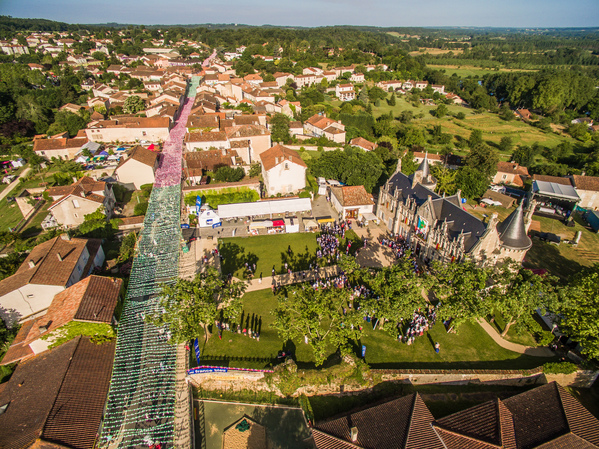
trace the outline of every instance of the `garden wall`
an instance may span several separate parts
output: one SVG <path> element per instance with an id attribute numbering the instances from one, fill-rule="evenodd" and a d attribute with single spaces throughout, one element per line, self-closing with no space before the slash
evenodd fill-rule
<path id="1" fill-rule="evenodd" d="M 464 385 L 474 383 L 478 384 L 516 386 L 535 385 L 540 385 L 555 381 L 562 385 L 583 388 L 589 388 L 598 377 L 599 371 L 580 370 L 571 374 L 546 374 L 539 368 L 531 370 L 385 370 L 369 370 L 372 376 L 384 382 L 394 382 L 417 385 L 432 384 Z M 191 374 L 186 377 L 195 385 L 205 390 L 220 390 L 239 391 L 243 390 L 262 391 L 274 393 L 280 396 L 284 396 L 276 385 L 264 382 L 264 373 L 232 372 L 226 373 L 213 373 Z M 372 385 L 344 384 L 332 383 L 325 385 L 303 385 L 294 392 L 293 396 L 307 395 L 356 394 L 372 389 Z"/>

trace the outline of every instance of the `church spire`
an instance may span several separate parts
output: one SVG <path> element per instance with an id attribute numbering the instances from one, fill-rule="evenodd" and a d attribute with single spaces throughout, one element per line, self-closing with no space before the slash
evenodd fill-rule
<path id="1" fill-rule="evenodd" d="M 511 249 L 520 250 L 526 250 L 532 246 L 532 242 L 526 233 L 523 211 L 523 200 L 513 212 L 502 222 L 497 227 L 497 229 L 502 245 Z"/>

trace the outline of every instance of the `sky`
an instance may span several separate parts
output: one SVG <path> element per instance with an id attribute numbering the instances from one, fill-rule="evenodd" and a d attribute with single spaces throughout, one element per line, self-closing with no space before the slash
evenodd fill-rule
<path id="1" fill-rule="evenodd" d="M 366 25 L 388 27 L 431 26 L 522 27 L 526 28 L 549 27 L 599 27 L 599 0 L 332 0 L 152 0 L 103 0 L 99 1 L 83 0 L 0 0 L 0 14 L 23 18 L 42 18 L 71 23 L 84 23 L 89 24 L 113 22 L 120 23 L 154 25 L 221 23 L 234 23 L 255 25 L 312 26 L 341 25 Z"/>

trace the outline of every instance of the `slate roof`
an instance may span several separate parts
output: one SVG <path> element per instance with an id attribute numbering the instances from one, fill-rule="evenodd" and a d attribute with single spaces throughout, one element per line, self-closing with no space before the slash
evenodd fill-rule
<path id="1" fill-rule="evenodd" d="M 332 186 L 331 191 L 338 200 L 342 207 L 348 207 L 370 205 L 374 204 L 372 197 L 372 195 L 368 194 L 363 186 L 344 186 L 340 187 Z"/>
<path id="2" fill-rule="evenodd" d="M 9 404 L 5 412 L 0 415 L 0 448 L 13 449 L 28 447 L 39 438 L 76 449 L 92 449 L 99 426 L 108 390 L 114 353 L 115 341 L 98 345 L 92 344 L 87 337 L 78 337 L 60 346 L 19 364 L 0 396 L 0 405 Z"/>
<path id="3" fill-rule="evenodd" d="M 314 439 L 318 449 L 349 449 L 355 447 L 367 449 L 377 449 L 381 448 L 390 449 L 442 449 L 443 446 L 430 425 L 434 419 L 418 393 L 410 395 L 388 401 L 383 403 L 345 414 L 341 417 L 324 422 L 315 424 Z M 351 427 L 356 427 L 358 431 L 357 441 L 352 444 L 351 437 Z"/>
<path id="4" fill-rule="evenodd" d="M 303 167 L 307 168 L 306 163 L 301 158 L 298 152 L 281 145 L 275 145 L 259 155 L 263 166 L 266 171 L 270 170 L 276 166 L 282 163 L 286 160 Z"/>
<path id="5" fill-rule="evenodd" d="M 399 196 L 400 200 L 404 202 L 409 198 L 413 198 L 419 207 L 426 202 L 429 196 L 431 197 L 433 206 L 434 218 L 442 222 L 447 219 L 449 236 L 453 239 L 460 235 L 461 231 L 465 234 L 464 243 L 465 251 L 468 252 L 475 245 L 486 230 L 485 224 L 479 219 L 462 209 L 461 205 L 457 196 L 443 198 L 431 190 L 419 183 L 412 187 L 412 179 L 401 172 L 397 172 L 389 179 L 388 184 L 390 193 L 393 194 L 396 188 L 400 190 Z"/>
<path id="6" fill-rule="evenodd" d="M 522 250 L 530 248 L 532 246 L 532 242 L 526 233 L 523 211 L 523 202 L 521 202 L 515 210 L 502 222 L 497 227 L 497 229 L 502 245 L 512 249 Z"/>

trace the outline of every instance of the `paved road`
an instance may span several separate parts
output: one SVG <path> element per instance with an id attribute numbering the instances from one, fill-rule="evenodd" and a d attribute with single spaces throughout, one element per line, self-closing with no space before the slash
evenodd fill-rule
<path id="1" fill-rule="evenodd" d="M 0 193 L 0 201 L 6 197 L 18 184 L 19 183 L 19 179 L 27 175 L 31 169 L 30 167 L 26 167 L 16 180 L 14 181 L 10 184 L 1 192 Z"/>

